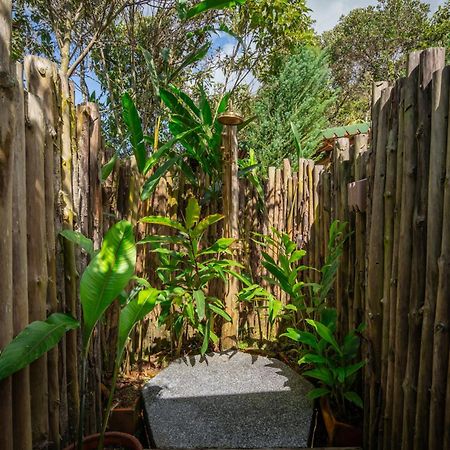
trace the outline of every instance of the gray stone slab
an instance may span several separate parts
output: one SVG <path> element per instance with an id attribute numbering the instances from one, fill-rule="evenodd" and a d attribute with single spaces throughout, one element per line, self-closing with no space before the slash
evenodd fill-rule
<path id="1" fill-rule="evenodd" d="M 147 418 L 156 448 L 235 448 L 306 448 L 313 412 L 312 402 L 305 395 L 312 388 L 311 384 L 279 360 L 239 352 L 212 353 L 205 358 L 195 357 L 177 359 L 144 386 L 143 395 Z"/>

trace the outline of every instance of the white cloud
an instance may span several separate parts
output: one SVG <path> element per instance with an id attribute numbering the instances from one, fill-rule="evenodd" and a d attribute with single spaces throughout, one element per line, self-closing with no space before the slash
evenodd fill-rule
<path id="1" fill-rule="evenodd" d="M 364 7 L 378 4 L 377 0 L 307 0 L 307 4 L 312 11 L 311 15 L 316 22 L 313 27 L 319 34 L 334 27 L 334 26 L 342 15 L 348 14 L 352 9 Z M 430 0 L 426 2 L 429 3 L 431 7 L 431 12 L 435 11 L 439 5 L 443 3 L 443 0 Z"/>

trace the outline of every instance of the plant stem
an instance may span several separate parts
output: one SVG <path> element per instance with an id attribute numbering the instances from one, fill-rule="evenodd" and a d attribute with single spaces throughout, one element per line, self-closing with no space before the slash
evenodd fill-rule
<path id="1" fill-rule="evenodd" d="M 85 409 L 86 387 L 87 364 L 87 361 L 89 345 L 89 338 L 88 342 L 83 350 L 82 357 L 82 366 L 80 384 L 80 401 L 79 422 L 78 427 L 77 446 L 77 450 L 82 450 L 83 444 Z"/>
<path id="2" fill-rule="evenodd" d="M 103 450 L 104 444 L 104 438 L 109 418 L 111 412 L 113 399 L 115 391 L 116 384 L 121 362 L 123 354 L 123 350 L 116 358 L 113 376 L 111 383 L 111 387 L 107 405 L 104 415 L 103 423 L 98 446 L 98 450 Z"/>

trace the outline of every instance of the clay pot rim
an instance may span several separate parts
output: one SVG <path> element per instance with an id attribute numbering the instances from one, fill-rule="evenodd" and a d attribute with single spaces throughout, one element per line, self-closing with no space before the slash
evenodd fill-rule
<path id="1" fill-rule="evenodd" d="M 139 440 L 134 436 L 126 433 L 113 431 L 111 432 L 105 432 L 105 445 L 108 438 L 116 438 L 119 440 L 123 440 L 125 445 L 128 443 L 131 444 L 130 450 L 134 450 L 136 449 L 143 450 L 143 447 Z M 83 440 L 83 445 L 92 442 L 96 442 L 100 436 L 100 432 L 92 435 L 85 436 Z M 64 448 L 64 450 L 76 450 L 76 444 L 72 444 Z"/>

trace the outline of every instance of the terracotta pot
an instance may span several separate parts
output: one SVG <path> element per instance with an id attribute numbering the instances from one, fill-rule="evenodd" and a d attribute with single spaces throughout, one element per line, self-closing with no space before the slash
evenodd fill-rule
<path id="1" fill-rule="evenodd" d="M 134 407 L 120 408 L 114 408 L 111 412 L 108 423 L 108 430 L 115 431 L 130 434 L 135 434 L 137 430 L 139 422 L 140 400 L 139 398 L 135 403 Z"/>
<path id="2" fill-rule="evenodd" d="M 361 428 L 345 423 L 338 421 L 331 410 L 328 398 L 322 397 L 320 401 L 321 410 L 328 436 L 328 445 L 339 446 L 351 446 L 358 447 L 362 446 L 363 436 Z"/>
<path id="3" fill-rule="evenodd" d="M 117 432 L 106 432 L 105 437 L 104 446 L 116 447 L 121 449 L 132 450 L 143 450 L 142 446 L 138 439 L 133 436 L 129 434 Z M 97 450 L 100 434 L 96 434 L 85 437 L 83 441 L 83 450 Z M 76 444 L 72 444 L 63 450 L 76 450 Z"/>

